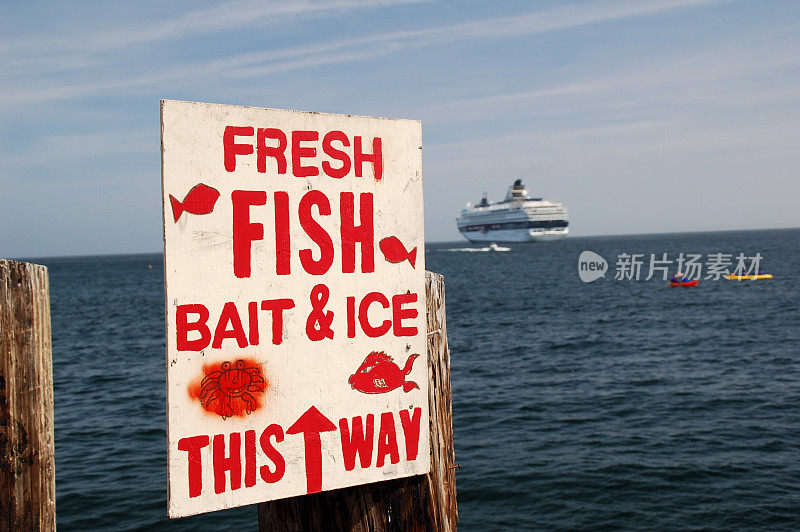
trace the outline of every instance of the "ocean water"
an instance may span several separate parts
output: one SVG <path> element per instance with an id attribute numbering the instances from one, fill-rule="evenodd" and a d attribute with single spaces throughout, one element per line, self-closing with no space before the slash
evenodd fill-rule
<path id="1" fill-rule="evenodd" d="M 800 528 L 800 230 L 757 231 L 568 239 L 550 244 L 510 244 L 507 252 L 464 251 L 482 246 L 457 243 L 428 245 L 427 269 L 445 274 L 452 380 L 459 513 L 461 530 L 519 530 L 523 529 L 790 530 Z M 257 512 L 253 506 L 176 520 L 166 518 L 165 366 L 162 263 L 160 255 L 35 259 L 49 267 L 52 313 L 58 527 L 62 530 L 257 530 Z M 703 280 L 697 288 L 669 288 L 662 280 L 645 280 L 650 252 L 675 259 L 679 253 L 761 255 L 761 267 L 776 276 L 770 281 L 742 282 Z M 583 250 L 592 250 L 610 261 L 606 277 L 587 284 L 578 279 L 578 257 Z M 645 253 L 642 280 L 614 280 L 615 263 L 621 253 Z"/>

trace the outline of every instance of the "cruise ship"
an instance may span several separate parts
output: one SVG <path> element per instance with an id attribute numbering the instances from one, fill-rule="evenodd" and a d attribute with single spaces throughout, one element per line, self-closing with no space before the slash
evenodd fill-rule
<path id="1" fill-rule="evenodd" d="M 516 180 L 509 189 L 504 201 L 491 203 L 485 193 L 481 202 L 475 205 L 468 203 L 457 219 L 458 229 L 469 242 L 512 242 L 545 241 L 561 239 L 568 234 L 568 213 L 563 204 L 541 198 L 531 198 L 521 180 Z"/>

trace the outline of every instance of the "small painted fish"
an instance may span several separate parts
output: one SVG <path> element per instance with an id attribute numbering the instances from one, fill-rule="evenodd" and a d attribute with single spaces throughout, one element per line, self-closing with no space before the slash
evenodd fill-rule
<path id="1" fill-rule="evenodd" d="M 189 213 L 198 215 L 207 214 L 213 211 L 214 206 L 220 195 L 219 191 L 202 183 L 200 183 L 192 188 L 187 194 L 182 202 L 177 200 L 173 195 L 169 195 L 173 212 L 174 220 L 176 223 L 184 211 Z"/>
<path id="2" fill-rule="evenodd" d="M 391 236 L 382 239 L 379 243 L 380 250 L 384 255 L 387 261 L 391 263 L 397 263 L 408 260 L 412 267 L 415 267 L 417 249 L 415 246 L 411 251 L 407 251 L 402 242 L 396 236 Z"/>
<path id="3" fill-rule="evenodd" d="M 348 380 L 352 388 L 364 393 L 370 394 L 385 393 L 402 386 L 404 393 L 420 387 L 414 382 L 405 380 L 406 375 L 410 374 L 414 361 L 420 355 L 416 354 L 411 354 L 402 370 L 385 352 L 372 352 L 367 356 L 358 369 Z"/>

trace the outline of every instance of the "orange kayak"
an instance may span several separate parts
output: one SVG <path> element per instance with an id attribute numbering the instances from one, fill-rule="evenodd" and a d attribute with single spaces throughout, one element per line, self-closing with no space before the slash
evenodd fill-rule
<path id="1" fill-rule="evenodd" d="M 693 281 L 679 282 L 673 282 L 671 281 L 669 282 L 670 286 L 676 286 L 693 287 L 698 285 L 699 284 L 699 280 L 691 280 Z"/>

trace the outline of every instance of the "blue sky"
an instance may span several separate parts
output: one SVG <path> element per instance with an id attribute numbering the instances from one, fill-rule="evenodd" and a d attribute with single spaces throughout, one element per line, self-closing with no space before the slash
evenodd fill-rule
<path id="1" fill-rule="evenodd" d="M 11 257 L 160 251 L 161 247 L 159 100 L 163 98 L 422 120 L 426 231 L 428 241 L 459 240 L 454 221 L 466 201 L 477 201 L 484 190 L 497 200 L 513 180 L 521 177 L 537 195 L 564 201 L 571 212 L 572 234 L 583 235 L 800 226 L 800 148 L 800 3 L 792 1 L 748 2 L 697 0 L 473 2 L 321 0 L 317 2 L 4 2 L 0 10 L 0 256 Z"/>

